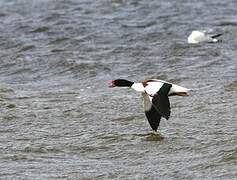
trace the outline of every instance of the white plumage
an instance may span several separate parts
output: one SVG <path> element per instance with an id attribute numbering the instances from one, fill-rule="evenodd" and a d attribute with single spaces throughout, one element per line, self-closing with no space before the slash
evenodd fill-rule
<path id="1" fill-rule="evenodd" d="M 222 35 L 222 34 L 211 35 L 206 32 L 207 31 L 201 31 L 195 30 L 193 31 L 192 31 L 190 35 L 188 37 L 188 43 L 194 43 L 192 44 L 204 42 L 214 43 L 219 41 L 219 40 L 215 38 L 218 37 Z"/>
<path id="2" fill-rule="evenodd" d="M 165 81 L 155 79 L 145 80 L 141 82 L 137 83 L 123 79 L 117 79 L 112 81 L 110 87 L 130 87 L 136 91 L 141 92 L 143 97 L 144 103 L 144 110 L 149 123 L 151 127 L 156 132 L 159 125 L 161 117 L 163 117 L 167 119 L 168 120 L 170 116 L 171 111 L 170 110 L 170 104 L 168 96 L 174 96 L 172 95 L 183 96 L 187 96 L 190 89 L 185 88 Z"/>

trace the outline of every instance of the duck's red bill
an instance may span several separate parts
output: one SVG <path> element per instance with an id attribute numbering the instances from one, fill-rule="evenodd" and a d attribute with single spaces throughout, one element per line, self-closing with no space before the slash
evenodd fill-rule
<path id="1" fill-rule="evenodd" d="M 115 87 L 114 81 L 111 81 L 110 85 L 108 86 L 111 88 Z"/>

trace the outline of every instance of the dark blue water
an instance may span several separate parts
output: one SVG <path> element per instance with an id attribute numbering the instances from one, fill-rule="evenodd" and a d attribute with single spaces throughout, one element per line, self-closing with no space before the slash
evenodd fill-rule
<path id="1" fill-rule="evenodd" d="M 0 179 L 132 179 L 236 179 L 237 175 L 237 64 L 237 18 L 237 2 L 233 0 L 199 1 L 182 0 L 178 1 L 170 0 L 164 1 L 126 0 L 67 0 L 52 1 L 46 0 L 0 0 Z M 116 78 L 122 78 L 138 81 L 148 78 L 156 78 L 168 81 L 193 89 L 189 97 L 170 97 L 172 112 L 170 121 L 162 120 L 157 134 L 153 134 L 143 112 L 141 95 L 129 89 L 108 89 L 109 82 Z M 187 44 L 187 36 L 195 29 L 223 33 L 220 43 L 191 45 Z"/>

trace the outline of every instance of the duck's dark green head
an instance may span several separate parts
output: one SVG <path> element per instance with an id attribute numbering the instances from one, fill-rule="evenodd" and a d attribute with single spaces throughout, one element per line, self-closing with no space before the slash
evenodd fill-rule
<path id="1" fill-rule="evenodd" d="M 116 79 L 112 81 L 109 87 L 130 87 L 135 83 L 124 79 Z"/>

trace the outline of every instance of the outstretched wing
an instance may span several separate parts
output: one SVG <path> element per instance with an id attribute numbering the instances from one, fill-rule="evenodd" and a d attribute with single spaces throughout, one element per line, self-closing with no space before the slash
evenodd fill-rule
<path id="1" fill-rule="evenodd" d="M 157 110 L 154 106 L 151 101 L 152 98 L 148 95 L 144 93 L 143 92 L 144 105 L 145 114 L 151 127 L 154 131 L 157 131 L 157 129 L 159 125 L 161 117 L 160 113 Z"/>
<path id="2" fill-rule="evenodd" d="M 170 104 L 168 96 L 164 94 L 158 92 L 158 93 L 153 96 L 152 100 L 152 104 L 157 111 L 158 111 L 160 115 L 168 120 L 170 116 L 171 111 L 170 110 Z"/>
<path id="3" fill-rule="evenodd" d="M 169 91 L 172 86 L 171 84 L 164 83 L 163 85 L 155 95 L 151 96 L 145 93 L 143 93 L 144 103 L 144 107 L 146 116 L 150 125 L 153 130 L 157 131 L 157 129 L 159 125 L 161 117 L 163 117 L 167 119 L 168 120 L 170 116 L 171 111 L 170 110 L 170 104 L 168 96 Z"/>

